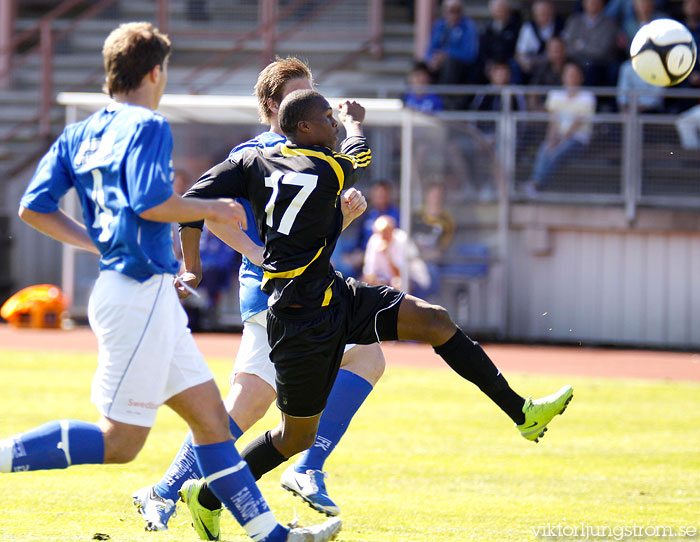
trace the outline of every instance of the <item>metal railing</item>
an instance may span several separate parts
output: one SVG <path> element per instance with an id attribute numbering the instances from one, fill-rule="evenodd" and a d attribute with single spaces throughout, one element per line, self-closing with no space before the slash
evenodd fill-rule
<path id="1" fill-rule="evenodd" d="M 499 182 L 505 183 L 509 200 L 521 201 L 596 203 L 625 206 L 627 220 L 634 221 L 639 205 L 700 208 L 700 181 L 697 176 L 700 159 L 700 148 L 692 148 L 695 140 L 682 137 L 682 130 L 700 132 L 700 120 L 681 121 L 690 115 L 681 111 L 699 99 L 697 91 L 690 89 L 663 89 L 667 106 L 680 113 L 644 113 L 639 110 L 638 101 L 645 91 L 627 92 L 628 104 L 624 112 L 605 112 L 614 108 L 618 92 L 616 88 L 587 88 L 598 98 L 599 110 L 589 120 L 592 126 L 590 142 L 558 167 L 555 177 L 539 190 L 533 191 L 527 186 L 551 116 L 547 111 L 514 110 L 511 106 L 512 96 L 544 96 L 552 88 L 519 86 L 500 87 L 468 86 L 434 86 L 424 89 L 426 93 L 437 93 L 445 97 L 458 97 L 466 109 L 435 112 L 431 114 L 414 113 L 414 120 L 411 125 L 414 156 L 427 156 L 428 160 L 422 169 L 418 166 L 417 179 L 431 175 L 444 175 L 458 189 L 456 194 L 466 198 L 495 199 L 499 191 Z M 381 97 L 399 97 L 407 91 L 404 85 L 390 87 L 345 89 L 348 96 Z M 470 100 L 476 95 L 500 95 L 501 108 L 496 111 L 475 111 L 469 109 Z M 485 165 L 491 159 L 497 163 Z M 498 181 L 496 167 L 502 180 Z"/>
<path id="2" fill-rule="evenodd" d="M 93 18 L 106 9 L 114 4 L 118 0 L 100 0 L 96 2 L 87 0 L 64 0 L 40 19 L 33 27 L 17 34 L 9 41 L 9 52 L 17 51 L 20 46 L 29 43 L 29 47 L 21 53 L 12 55 L 11 61 L 6 63 L 4 72 L 0 72 L 0 78 L 11 78 L 13 70 L 18 68 L 34 55 L 39 55 L 41 59 L 41 78 L 39 108 L 37 117 L 21 124 L 26 124 L 38 122 L 39 136 L 44 137 L 50 136 L 50 109 L 54 102 L 53 68 L 54 46 L 55 42 L 70 34 L 81 22 Z M 55 21 L 77 8 L 85 8 L 79 15 L 71 19 L 71 24 L 59 31 L 54 30 Z"/>
<path id="3" fill-rule="evenodd" d="M 193 93 L 202 93 L 231 77 L 235 71 L 256 61 L 263 64 L 274 56 L 275 49 L 280 40 L 299 35 L 314 21 L 326 22 L 322 16 L 332 8 L 345 5 L 339 0 L 320 3 L 309 10 L 309 2 L 298 0 L 288 3 L 280 10 L 281 0 L 265 0 L 255 3 L 255 18 L 242 33 L 227 27 L 221 27 L 213 24 L 199 25 L 187 20 L 186 24 L 179 24 L 173 0 L 156 0 L 152 6 L 154 21 L 160 29 L 177 37 L 211 39 L 217 37 L 233 41 L 232 46 L 214 54 L 210 60 L 193 69 L 186 78 Z M 33 56 L 40 55 L 41 75 L 39 107 L 36 117 L 23 122 L 3 137 L 3 141 L 11 139 L 16 132 L 29 125 L 37 125 L 40 137 L 49 137 L 51 123 L 50 110 L 54 102 L 54 85 L 53 62 L 56 42 L 74 32 L 82 22 L 93 19 L 110 7 L 118 5 L 118 0 L 63 0 L 30 28 L 16 33 L 7 40 L 7 29 L 0 29 L 6 46 L 0 52 L 0 81 L 11 81 L 13 72 L 24 64 Z M 382 54 L 382 0 L 367 0 L 368 20 L 363 22 L 362 27 L 367 29 L 366 36 L 358 41 L 357 51 L 370 51 L 375 57 Z M 203 76 L 208 69 L 224 66 L 233 54 L 241 52 L 247 45 L 262 39 L 261 54 L 252 53 L 242 62 L 237 62 L 235 66 L 224 67 L 220 74 L 212 76 Z M 88 71 L 84 80 L 77 82 L 70 90 L 76 90 L 97 80 L 102 74 Z M 56 21 L 78 10 L 79 14 L 71 18 L 69 23 L 56 30 Z M 0 0 L 5 17 L 13 12 L 12 0 Z M 308 40 L 318 39 L 319 31 L 314 29 Z M 238 7 L 229 14 L 233 17 L 241 11 Z M 214 19 L 216 23 L 217 14 L 210 14 Z M 337 31 L 331 28 L 327 35 Z"/>

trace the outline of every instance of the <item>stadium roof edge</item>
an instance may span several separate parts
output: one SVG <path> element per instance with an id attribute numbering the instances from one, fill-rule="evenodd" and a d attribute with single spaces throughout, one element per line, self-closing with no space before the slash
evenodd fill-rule
<path id="1" fill-rule="evenodd" d="M 158 111 L 172 123 L 195 122 L 218 124 L 232 124 L 257 123 L 257 102 L 254 96 L 210 95 L 166 94 L 162 97 Z M 401 100 L 393 99 L 362 98 L 358 100 L 366 109 L 369 114 L 366 121 L 367 125 L 400 125 L 401 121 L 399 113 L 404 108 Z M 92 112 L 106 105 L 111 99 L 103 93 L 60 92 L 57 96 L 57 104 L 65 106 L 73 106 L 85 111 Z M 342 103 L 346 98 L 327 98 L 332 105 Z"/>

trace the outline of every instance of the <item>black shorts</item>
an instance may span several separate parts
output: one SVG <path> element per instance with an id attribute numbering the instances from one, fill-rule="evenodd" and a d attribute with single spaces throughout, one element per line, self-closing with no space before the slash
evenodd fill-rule
<path id="1" fill-rule="evenodd" d="M 270 358 L 276 368 L 277 405 L 282 412 L 295 417 L 312 417 L 323 411 L 340 366 L 345 346 L 349 343 L 366 344 L 397 339 L 397 325 L 399 304 L 405 293 L 387 286 L 371 286 L 351 278 L 345 280 L 338 274 L 340 298 L 338 303 L 314 310 L 300 309 L 269 310 L 267 317 L 268 340 L 271 347 Z"/>

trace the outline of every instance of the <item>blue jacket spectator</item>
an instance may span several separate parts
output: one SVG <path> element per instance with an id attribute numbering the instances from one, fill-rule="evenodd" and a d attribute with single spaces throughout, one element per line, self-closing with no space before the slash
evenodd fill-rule
<path id="1" fill-rule="evenodd" d="M 479 36 L 478 29 L 474 21 L 464 15 L 461 0 L 445 0 L 443 7 L 443 17 L 434 23 L 432 30 L 429 47 L 425 56 L 426 62 L 433 72 L 438 73 L 438 82 L 442 84 L 461 84 L 473 82 L 475 77 L 474 66 L 477 60 L 479 51 Z"/>
<path id="2" fill-rule="evenodd" d="M 425 92 L 425 87 L 431 84 L 431 75 L 427 65 L 424 62 L 416 61 L 409 75 L 409 79 L 410 91 L 404 96 L 403 101 L 405 106 L 414 110 L 426 113 L 444 110 L 441 96 L 435 93 Z"/>

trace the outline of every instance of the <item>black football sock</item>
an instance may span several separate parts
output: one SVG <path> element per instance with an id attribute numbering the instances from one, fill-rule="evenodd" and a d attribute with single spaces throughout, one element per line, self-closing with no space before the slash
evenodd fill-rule
<path id="1" fill-rule="evenodd" d="M 433 348 L 435 352 L 442 357 L 449 366 L 462 377 L 475 384 L 517 424 L 524 424 L 524 415 L 522 411 L 525 400 L 511 389 L 506 380 L 478 343 L 466 336 L 460 328 L 445 344 Z"/>
<path id="2" fill-rule="evenodd" d="M 206 482 L 205 482 L 198 496 L 198 500 L 200 505 L 209 510 L 216 510 L 221 509 L 222 505 L 218 498 L 214 494 L 211 490 Z"/>
<path id="3" fill-rule="evenodd" d="M 241 457 L 247 462 L 253 476 L 256 481 L 260 479 L 262 475 L 272 470 L 287 460 L 274 446 L 272 442 L 271 432 L 268 431 L 254 440 L 241 452 Z"/>

